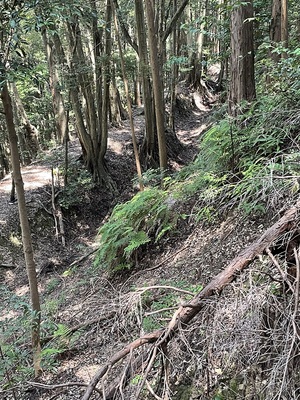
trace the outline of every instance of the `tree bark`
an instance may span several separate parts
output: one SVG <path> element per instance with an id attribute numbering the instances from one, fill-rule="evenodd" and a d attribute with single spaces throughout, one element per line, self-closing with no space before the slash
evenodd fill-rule
<path id="1" fill-rule="evenodd" d="M 110 0 L 107 0 L 106 9 L 106 25 L 104 37 L 105 45 L 104 51 L 103 72 L 103 92 L 102 115 L 101 142 L 99 158 L 102 163 L 104 162 L 104 157 L 107 150 L 108 132 L 108 122 L 109 100 L 110 100 L 109 95 L 110 82 L 111 80 L 110 70 L 112 46 L 111 26 L 112 22 L 112 10 Z"/>
<path id="2" fill-rule="evenodd" d="M 288 47 L 288 0 L 280 0 L 282 1 L 281 12 L 281 41 L 285 49 L 289 48 Z M 282 56 L 283 58 L 287 58 L 288 56 L 286 51 L 283 51 Z"/>
<path id="3" fill-rule="evenodd" d="M 37 153 L 40 148 L 38 140 L 38 132 L 35 126 L 32 125 L 28 117 L 18 91 L 16 84 L 13 82 L 11 85 L 15 103 L 17 107 L 17 111 L 20 117 L 20 119 L 25 131 L 25 143 L 26 147 L 29 151 L 31 160 L 36 157 Z"/>
<path id="4" fill-rule="evenodd" d="M 231 60 L 230 64 L 231 70 L 231 77 L 229 95 L 229 114 L 236 117 L 241 111 L 239 108 L 241 102 L 244 101 L 250 102 L 254 100 L 256 96 L 254 70 L 254 58 L 253 35 L 253 23 L 251 19 L 253 16 L 253 9 L 252 0 L 245 5 L 241 5 L 233 10 L 231 16 Z"/>
<path id="5" fill-rule="evenodd" d="M 170 34 L 174 28 L 178 20 L 184 11 L 186 7 L 188 4 L 189 0 L 183 0 L 182 4 L 180 6 L 177 10 L 175 14 L 173 16 L 169 24 L 166 28 L 162 38 L 162 41 L 165 42 Z"/>
<path id="6" fill-rule="evenodd" d="M 55 64 L 54 51 L 54 47 L 53 43 L 49 38 L 47 34 L 46 29 L 42 29 L 42 34 L 49 72 L 49 81 L 52 99 L 52 105 L 54 113 L 55 118 L 56 134 L 58 142 L 62 143 L 68 139 L 68 117 L 67 113 L 65 109 L 63 97 L 59 89 L 59 79 L 57 69 Z"/>
<path id="7" fill-rule="evenodd" d="M 114 8 L 114 4 L 113 0 L 111 0 L 111 5 L 113 12 L 114 21 L 116 33 L 118 44 L 119 52 L 121 63 L 121 67 L 123 79 L 124 86 L 127 102 L 128 114 L 130 122 L 130 126 L 132 138 L 133 147 L 135 159 L 136 167 L 139 183 L 140 191 L 144 190 L 141 166 L 139 157 L 138 148 L 137 142 L 135 134 L 135 130 L 133 116 L 129 91 L 128 85 L 128 81 L 126 73 L 125 61 L 122 49 L 122 46 L 120 38 L 118 24 L 116 16 L 116 11 Z"/>
<path id="8" fill-rule="evenodd" d="M 95 96 L 94 89 L 94 84 L 92 75 L 86 67 L 87 62 L 83 47 L 81 31 L 78 18 L 74 16 L 74 19 L 67 22 L 68 34 L 71 57 L 69 68 L 70 75 L 74 79 L 70 86 L 70 98 L 75 117 L 79 139 L 82 147 L 83 157 L 86 166 L 93 175 L 94 180 L 114 191 L 114 184 L 107 171 L 105 164 L 104 157 L 107 147 L 107 120 L 102 120 L 108 116 L 104 114 L 103 109 L 106 109 L 104 103 L 104 97 L 107 96 L 109 101 L 109 93 L 104 90 L 103 99 L 98 97 L 99 93 Z M 85 117 L 84 119 L 81 103 L 81 93 L 83 97 L 85 105 Z M 103 117 L 101 121 L 97 112 L 100 108 L 98 103 L 102 100 L 101 111 Z M 95 103 L 95 97 L 97 100 L 97 109 Z"/>
<path id="9" fill-rule="evenodd" d="M 29 283 L 30 293 L 33 312 L 32 330 L 33 361 L 34 365 L 35 375 L 37 376 L 41 373 L 40 360 L 41 347 L 40 344 L 40 327 L 41 313 L 39 296 L 35 263 L 34 259 L 30 228 L 26 207 L 24 188 L 23 183 L 20 166 L 16 132 L 13 117 L 11 97 L 6 82 L 5 82 L 2 87 L 1 95 L 5 116 L 11 151 L 11 158 L 14 182 L 15 182 L 18 201 L 19 215 L 22 234 L 22 240 L 26 266 Z"/>
<path id="10" fill-rule="evenodd" d="M 165 125 L 164 115 L 165 109 L 164 104 L 163 89 L 162 76 L 160 75 L 161 69 L 161 61 L 158 56 L 158 45 L 157 34 L 155 30 L 153 5 L 151 0 L 145 0 L 148 29 L 148 35 L 150 55 L 150 63 L 152 75 L 156 121 L 158 142 L 159 154 L 159 160 L 160 168 L 162 172 L 167 169 L 167 152 L 166 148 Z"/>
<path id="11" fill-rule="evenodd" d="M 144 8 L 142 2 L 139 0 L 135 0 L 135 17 L 137 30 L 139 55 L 139 67 L 142 83 L 142 91 L 144 107 L 145 125 L 146 134 L 145 136 L 142 150 L 145 155 L 146 161 L 145 163 L 147 167 L 157 168 L 157 165 L 154 159 L 155 141 L 155 125 L 156 127 L 153 101 L 152 96 L 152 92 L 150 78 L 150 73 L 148 55 L 146 35 L 146 27 L 144 15 Z"/>

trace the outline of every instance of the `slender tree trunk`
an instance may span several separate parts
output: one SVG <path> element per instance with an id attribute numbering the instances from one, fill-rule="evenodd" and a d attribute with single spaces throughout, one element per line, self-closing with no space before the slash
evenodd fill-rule
<path id="1" fill-rule="evenodd" d="M 202 60 L 203 62 L 203 52 L 205 41 L 204 28 L 205 30 L 207 12 L 208 0 L 205 0 L 203 7 L 201 11 L 201 19 L 202 21 L 199 27 L 200 31 L 196 35 L 189 34 L 190 46 L 193 47 L 196 41 L 196 46 L 195 50 L 191 52 L 190 58 L 190 62 L 192 69 L 188 77 L 189 82 L 193 88 L 197 89 L 201 87 L 201 81 L 203 69 Z"/>
<path id="2" fill-rule="evenodd" d="M 9 164 L 8 157 L 6 149 L 6 145 L 4 143 L 0 143 L 0 175 L 2 179 L 6 173 L 7 175 L 9 172 Z"/>
<path id="3" fill-rule="evenodd" d="M 139 0 L 135 0 L 135 15 L 137 31 L 138 41 L 139 60 L 140 62 L 139 67 L 142 83 L 142 90 L 145 119 L 145 127 L 146 133 L 143 145 L 143 153 L 146 155 L 146 167 L 158 168 L 154 158 L 155 146 L 155 133 L 156 125 L 150 78 L 150 72 L 148 56 L 146 34 L 146 27 L 144 15 L 144 8 L 142 2 Z"/>
<path id="4" fill-rule="evenodd" d="M 40 360 L 41 356 L 40 335 L 40 327 L 41 313 L 40 304 L 36 272 L 36 268 L 34 260 L 30 229 L 26 208 L 24 188 L 20 167 L 16 130 L 14 124 L 11 97 L 6 83 L 4 83 L 2 87 L 1 95 L 5 116 L 11 151 L 11 155 L 13 174 L 18 200 L 18 204 L 23 246 L 30 291 L 31 300 L 33 312 L 32 330 L 33 361 L 34 365 L 35 375 L 37 376 L 41 373 Z"/>
<path id="5" fill-rule="evenodd" d="M 93 53 L 95 68 L 94 75 L 95 73 L 95 97 L 96 107 L 98 119 L 98 141 L 100 141 L 101 135 L 102 126 L 101 121 L 102 116 L 103 94 L 103 85 L 102 68 L 101 55 L 103 52 L 103 28 L 98 28 L 98 12 L 96 4 L 96 0 L 91 0 L 91 8 L 93 12 L 92 23 Z"/>
<path id="6" fill-rule="evenodd" d="M 115 66 L 114 64 L 111 64 L 111 86 L 110 93 L 111 113 L 111 121 L 112 125 L 116 127 L 120 127 L 121 125 L 121 111 L 119 107 L 119 101 L 117 85 L 116 81 Z"/>
<path id="7" fill-rule="evenodd" d="M 178 65 L 175 63 L 173 63 L 171 77 L 171 90 L 170 99 L 171 107 L 169 119 L 169 125 L 171 129 L 171 130 L 175 132 L 175 118 L 176 96 L 176 87 L 178 76 Z M 172 51 L 174 56 L 177 57 L 178 53 L 178 29 L 176 29 L 176 23 L 175 25 L 172 34 Z M 177 0 L 173 0 L 172 6 L 173 8 L 173 15 L 175 15 L 177 8 Z"/>
<path id="8" fill-rule="evenodd" d="M 231 19 L 231 61 L 230 65 L 231 69 L 231 76 L 229 96 L 229 114 L 236 117 L 241 111 L 239 108 L 240 103 L 244 100 L 250 102 L 255 99 L 256 93 L 255 89 L 254 66 L 253 32 L 253 24 L 251 20 L 253 16 L 253 10 L 252 1 L 251 1 L 232 10 Z"/>
<path id="9" fill-rule="evenodd" d="M 276 44 L 280 43 L 281 39 L 281 0 L 273 0 L 272 13 L 271 21 L 270 26 L 270 32 L 269 32 L 271 44 L 276 47 Z M 270 53 L 270 57 L 277 63 L 280 59 L 280 54 L 271 51 Z"/>
<path id="10" fill-rule="evenodd" d="M 14 122 L 16 129 L 17 136 L 18 142 L 19 153 L 21 165 L 28 165 L 31 163 L 32 159 L 31 152 L 25 137 L 25 132 L 22 128 L 22 123 L 20 120 L 18 110 L 18 106 L 15 98 L 12 94 L 11 98 L 14 118 Z M 12 84 L 8 84 L 8 88 L 13 94 L 13 89 Z"/>
<path id="11" fill-rule="evenodd" d="M 57 69 L 55 63 L 54 50 L 54 46 L 52 42 L 47 35 L 46 29 L 42 29 L 42 37 L 44 44 L 48 66 L 49 71 L 50 83 L 50 88 L 51 92 L 53 109 L 55 117 L 56 134 L 58 142 L 62 143 L 68 139 L 68 118 L 67 113 L 65 109 L 64 102 L 62 95 L 59 89 L 59 79 Z"/>
<path id="12" fill-rule="evenodd" d="M 142 106 L 141 95 L 141 81 L 140 76 L 141 78 L 140 68 L 140 64 L 138 54 L 136 56 L 136 60 L 137 70 L 136 79 L 134 80 L 135 98 L 135 103 L 137 107 L 141 107 Z"/>
<path id="13" fill-rule="evenodd" d="M 139 181 L 140 190 L 142 191 L 144 188 L 143 182 L 142 173 L 140 162 L 137 143 L 135 133 L 134 123 L 132 111 L 131 102 L 128 86 L 128 80 L 126 74 L 125 62 L 120 38 L 118 25 L 115 13 L 114 5 L 113 0 L 111 0 L 111 6 L 113 11 L 115 28 L 117 37 L 119 52 L 121 63 L 122 72 L 125 91 L 127 102 L 128 113 L 130 122 L 130 126 L 131 130 L 133 147 L 134 151 L 135 160 L 137 173 Z"/>
<path id="14" fill-rule="evenodd" d="M 104 37 L 105 43 L 104 49 L 105 57 L 104 61 L 103 70 L 103 92 L 102 115 L 102 122 L 101 139 L 100 158 L 101 162 L 103 160 L 107 149 L 108 131 L 108 122 L 109 100 L 109 91 L 111 79 L 110 72 L 110 60 L 112 48 L 111 26 L 112 18 L 112 10 L 110 0 L 107 0 L 106 9 L 106 25 Z"/>
<path id="15" fill-rule="evenodd" d="M 164 115 L 165 109 L 164 105 L 163 88 L 161 70 L 161 65 L 160 61 L 158 57 L 158 48 L 157 35 L 155 30 L 153 5 L 151 0 L 145 0 L 148 29 L 149 46 L 150 54 L 150 63 L 152 75 L 154 97 L 157 131 L 159 154 L 159 158 L 160 168 L 162 172 L 167 169 L 167 152 L 166 147 L 165 126 Z"/>
<path id="16" fill-rule="evenodd" d="M 38 140 L 38 132 L 35 126 L 32 125 L 28 117 L 24 107 L 17 88 L 15 83 L 13 82 L 11 85 L 17 109 L 20 119 L 25 131 L 25 138 L 26 146 L 29 150 L 31 159 L 35 158 L 40 147 Z"/>
<path id="17" fill-rule="evenodd" d="M 289 48 L 288 47 L 288 0 L 280 0 L 282 1 L 281 16 L 281 41 L 285 49 Z M 283 59 L 284 58 L 287 58 L 288 56 L 286 51 L 285 50 L 282 54 Z"/>

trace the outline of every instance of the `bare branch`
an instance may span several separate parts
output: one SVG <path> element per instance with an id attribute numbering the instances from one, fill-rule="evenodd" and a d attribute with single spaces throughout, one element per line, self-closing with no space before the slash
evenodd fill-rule
<path id="1" fill-rule="evenodd" d="M 291 229 L 299 223 L 299 218 L 300 200 L 291 208 L 256 241 L 241 251 L 235 259 L 221 272 L 201 291 L 185 306 L 180 306 L 173 316 L 167 327 L 163 330 L 158 330 L 144 336 L 134 341 L 113 356 L 96 374 L 91 381 L 82 399 L 83 400 L 88 400 L 97 384 L 106 371 L 129 353 L 145 344 L 155 343 L 152 354 L 152 356 L 157 353 L 159 347 L 167 344 L 177 331 L 181 325 L 186 325 L 196 316 L 206 303 L 204 300 L 213 295 L 219 295 L 224 288 L 235 279 L 238 274 L 243 270 L 259 255 L 266 251 L 279 236 L 286 231 Z M 148 367 L 153 364 L 152 357 Z M 145 378 L 142 383 L 145 384 L 146 380 Z"/>

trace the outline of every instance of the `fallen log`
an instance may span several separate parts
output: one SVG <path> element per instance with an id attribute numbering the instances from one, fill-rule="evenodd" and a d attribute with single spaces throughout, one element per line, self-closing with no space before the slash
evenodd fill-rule
<path id="1" fill-rule="evenodd" d="M 81 400 L 88 400 L 97 384 L 114 365 L 128 354 L 142 345 L 154 343 L 157 348 L 168 343 L 178 330 L 179 326 L 188 324 L 199 312 L 203 308 L 205 304 L 204 300 L 213 295 L 219 295 L 225 287 L 235 279 L 237 275 L 251 263 L 256 258 L 269 248 L 280 235 L 297 227 L 299 220 L 300 198 L 295 205 L 286 211 L 284 215 L 274 224 L 269 228 L 265 232 L 261 237 L 243 250 L 232 260 L 230 264 L 213 279 L 191 300 L 187 304 L 180 306 L 165 329 L 155 331 L 137 339 L 129 344 L 116 354 L 101 368 L 97 372 L 90 382 Z M 107 400 L 111 398 L 110 396 L 104 396 Z M 111 388 L 110 393 L 115 392 Z"/>

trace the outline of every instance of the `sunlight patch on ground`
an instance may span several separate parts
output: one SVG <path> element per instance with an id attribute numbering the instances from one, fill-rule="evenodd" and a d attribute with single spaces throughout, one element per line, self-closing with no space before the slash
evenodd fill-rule
<path id="1" fill-rule="evenodd" d="M 17 296 L 22 296 L 28 293 L 29 291 L 29 287 L 28 285 L 24 285 L 19 287 L 18 287 L 15 292 Z"/>
<path id="2" fill-rule="evenodd" d="M 51 170 L 44 167 L 38 166 L 29 166 L 22 169 L 22 174 L 24 185 L 24 189 L 27 190 L 35 189 L 43 186 L 51 184 Z M 0 192 L 4 192 L 9 193 L 11 190 L 11 178 L 8 174 L 0 183 Z"/>
<path id="3" fill-rule="evenodd" d="M 89 383 L 92 377 L 95 375 L 99 368 L 99 365 L 94 364 L 92 365 L 86 366 L 79 369 L 78 370 L 75 374 L 79 379 L 87 383 Z"/>
<path id="4" fill-rule="evenodd" d="M 8 310 L 4 309 L 2 315 L 0 315 L 0 322 L 3 321 L 9 320 L 10 319 L 15 318 L 19 315 L 17 311 L 13 310 Z"/>
<path id="5" fill-rule="evenodd" d="M 116 153 L 121 155 L 123 152 L 123 147 L 121 143 L 112 139 L 108 139 L 108 145 L 110 149 L 111 147 L 111 151 L 112 150 Z"/>
<path id="6" fill-rule="evenodd" d="M 12 285 L 14 282 L 16 278 L 15 273 L 13 271 L 9 270 L 5 272 L 5 283 L 8 285 Z"/>

